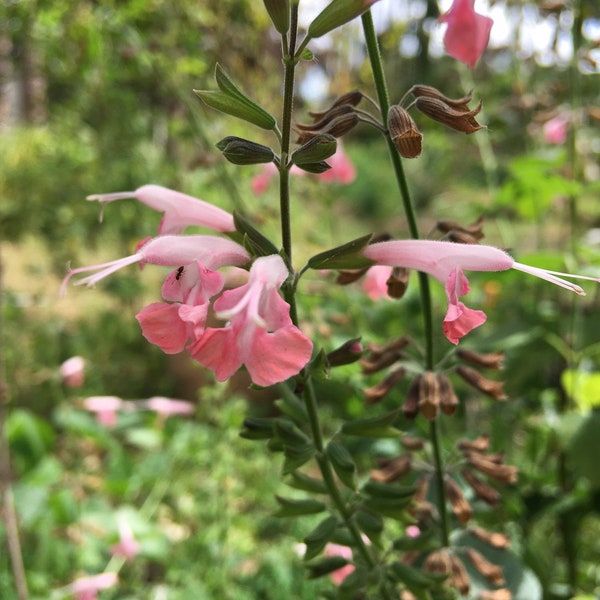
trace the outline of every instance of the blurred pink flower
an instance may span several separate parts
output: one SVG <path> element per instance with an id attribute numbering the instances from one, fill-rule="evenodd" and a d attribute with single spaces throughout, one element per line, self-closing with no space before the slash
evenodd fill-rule
<path id="1" fill-rule="evenodd" d="M 515 269 L 546 280 L 581 295 L 585 295 L 584 289 L 558 276 L 569 277 L 599 282 L 598 278 L 575 275 L 547 270 L 515 262 L 513 258 L 505 252 L 495 247 L 476 244 L 461 244 L 442 241 L 420 240 L 394 240 L 369 245 L 361 251 L 366 257 L 382 265 L 405 267 L 421 271 L 434 277 L 445 286 L 448 302 L 448 308 L 443 327 L 447 339 L 455 344 L 468 332 L 485 322 L 485 314 L 481 311 L 475 311 L 466 307 L 458 298 L 467 294 L 469 290 L 468 282 L 462 270 L 485 271 L 500 271 Z"/>
<path id="2" fill-rule="evenodd" d="M 102 279 L 126 266 L 137 263 L 176 267 L 182 265 L 189 265 L 195 261 L 211 270 L 230 265 L 239 266 L 249 261 L 250 256 L 244 248 L 231 240 L 209 235 L 193 235 L 187 236 L 166 235 L 152 238 L 140 247 L 135 254 L 109 262 L 70 270 L 61 285 L 61 294 L 64 295 L 69 281 L 73 275 L 94 271 L 98 271 L 78 281 L 74 284 L 92 286 Z"/>
<path id="3" fill-rule="evenodd" d="M 132 530 L 128 523 L 122 518 L 120 518 L 118 523 L 119 541 L 111 547 L 111 554 L 114 556 L 121 556 L 128 562 L 132 562 L 139 552 L 140 550 L 140 545 L 135 538 Z"/>
<path id="4" fill-rule="evenodd" d="M 543 126 L 543 135 L 546 143 L 559 145 L 565 143 L 567 139 L 568 128 L 570 120 L 568 115 L 564 114 L 561 114 L 547 121 Z"/>
<path id="5" fill-rule="evenodd" d="M 288 270 L 279 254 L 257 258 L 252 266 L 247 284 L 235 289 L 226 291 L 214 303 L 217 318 L 229 321 L 224 328 L 207 328 L 201 338 L 189 347 L 189 352 L 196 361 L 215 372 L 218 381 L 224 381 L 233 375 L 244 364 L 253 382 L 263 387 L 286 380 L 300 372 L 310 358 L 312 350 L 312 342 L 293 324 L 289 314 L 289 306 L 280 296 L 278 290 L 289 275 Z"/>
<path id="6" fill-rule="evenodd" d="M 354 166 L 345 152 L 342 147 L 341 141 L 338 140 L 336 152 L 326 161 L 330 165 L 330 169 L 318 175 L 318 178 L 325 182 L 330 183 L 337 182 L 343 184 L 349 184 L 353 182 L 356 177 L 356 171 Z"/>
<path id="7" fill-rule="evenodd" d="M 407 537 L 412 537 L 410 538 L 418 537 L 421 533 L 420 528 L 416 525 L 409 525 L 406 529 L 406 533 Z"/>
<path id="8" fill-rule="evenodd" d="M 251 183 L 251 188 L 254 194 L 258 196 L 266 192 L 270 184 L 272 178 L 277 175 L 278 171 L 276 165 L 272 162 L 262 164 L 259 173 L 252 178 Z M 304 171 L 295 165 L 293 165 L 290 170 L 290 174 L 293 176 L 302 176 L 306 175 L 306 171 Z"/>
<path id="9" fill-rule="evenodd" d="M 211 204 L 180 192 L 158 185 L 149 184 L 141 187 L 134 191 L 89 195 L 86 200 L 96 200 L 103 204 L 122 199 L 133 198 L 155 210 L 164 213 L 158 230 L 158 235 L 175 234 L 181 233 L 187 226 L 195 225 L 203 226 L 219 232 L 228 232 L 235 231 L 232 215 L 222 209 Z"/>
<path id="10" fill-rule="evenodd" d="M 444 36 L 444 43 L 447 53 L 454 58 L 465 63 L 472 69 L 482 55 L 487 46 L 493 22 L 491 18 L 476 13 L 474 9 L 475 0 L 454 0 L 450 10 L 439 18 L 439 21 L 448 25 Z"/>
<path id="11" fill-rule="evenodd" d="M 364 292 L 373 300 L 378 300 L 384 298 L 389 298 L 387 284 L 393 269 L 393 267 L 382 265 L 375 265 L 370 267 L 364 277 L 362 285 Z"/>
<path id="12" fill-rule="evenodd" d="M 86 576 L 78 579 L 63 589 L 65 593 L 73 595 L 78 600 L 97 600 L 98 591 L 106 589 L 115 586 L 118 582 L 118 577 L 116 573 L 109 572 L 91 576 Z"/>
<path id="13" fill-rule="evenodd" d="M 93 396 L 86 398 L 83 402 L 84 408 L 89 411 L 95 413 L 97 421 L 101 424 L 108 427 L 112 427 L 116 425 L 118 418 L 117 411 L 123 408 L 125 404 L 121 398 L 114 396 Z"/>
<path id="14" fill-rule="evenodd" d="M 62 363 L 59 369 L 59 372 L 63 382 L 66 387 L 73 388 L 81 387 L 84 383 L 85 379 L 85 360 L 79 356 L 73 356 Z"/>
<path id="15" fill-rule="evenodd" d="M 333 543 L 328 543 L 325 548 L 324 553 L 325 556 L 330 557 L 339 556 L 349 561 L 353 559 L 353 554 L 351 548 Z M 354 565 L 348 564 L 334 571 L 329 575 L 335 585 L 339 586 L 355 569 Z"/>
<path id="16" fill-rule="evenodd" d="M 148 399 L 145 403 L 146 408 L 159 414 L 162 418 L 166 418 L 172 415 L 184 415 L 193 414 L 195 410 L 195 407 L 193 403 L 186 401 L 157 396 Z"/>

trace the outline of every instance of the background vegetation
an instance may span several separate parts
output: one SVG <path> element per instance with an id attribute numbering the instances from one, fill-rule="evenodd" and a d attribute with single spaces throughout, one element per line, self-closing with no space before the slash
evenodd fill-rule
<path id="1" fill-rule="evenodd" d="M 22 536 L 23 554 L 31 597 L 45 599 L 83 573 L 100 573 L 108 564 L 120 517 L 128 521 L 141 545 L 140 557 L 120 570 L 120 587 L 102 593 L 105 598 L 231 599 L 312 598 L 329 583 L 307 581 L 290 539 L 300 540 L 313 528 L 311 522 L 290 523 L 273 518 L 280 458 L 237 436 L 244 416 L 274 413 L 269 396 L 247 391 L 244 377 L 222 386 L 185 357 L 167 357 L 144 340 L 132 315 L 155 297 L 160 274 L 132 269 L 103 283 L 94 291 L 75 289 L 59 300 L 58 287 L 67 263 L 90 264 L 128 254 L 140 239 L 155 232 L 160 217 L 131 200 L 108 207 L 100 226 L 97 206 L 83 201 L 88 194 L 136 188 L 150 181 L 178 189 L 229 209 L 240 208 L 276 236 L 276 189 L 255 197 L 249 184 L 256 168 L 232 169 L 213 148 L 224 135 L 244 135 L 244 126 L 210 112 L 191 93 L 192 88 L 210 89 L 217 60 L 274 114 L 279 114 L 281 70 L 278 46 L 262 3 L 245 0 L 129 0 L 122 2 L 21 0 L 0 6 L 0 75 L 2 79 L 0 146 L 0 230 L 3 278 L 3 366 L 11 404 L 6 429 L 12 457 L 13 485 Z M 488 132 L 469 137 L 424 123 L 423 157 L 406 165 L 424 233 L 442 218 L 468 223 L 485 215 L 485 242 L 518 250 L 517 261 L 599 275 L 600 241 L 599 183 L 600 109 L 597 44 L 600 14 L 594 0 L 548 10 L 519 2 L 497 5 L 510 15 L 534 11 L 536 21 L 555 25 L 556 37 L 545 52 L 528 52 L 513 38 L 490 49 L 473 74 L 426 46 L 436 8 L 426 4 L 419 19 L 387 21 L 380 42 L 396 102 L 414 82 L 434 85 L 452 97 L 473 89 L 483 100 Z M 574 301 L 537 281 L 508 273 L 499 278 L 477 274 L 478 301 L 488 312 L 488 324 L 469 336 L 478 349 L 505 350 L 506 403 L 485 403 L 461 389 L 460 429 L 445 431 L 448 452 L 462 431 L 492 430 L 492 447 L 520 468 L 520 483 L 505 491 L 501 509 L 478 507 L 480 522 L 500 524 L 548 599 L 593 598 L 600 594 L 600 472 L 596 466 L 600 452 L 599 290 Z M 323 186 L 312 176 L 295 179 L 295 233 L 300 245 L 299 258 L 371 231 L 407 235 L 385 152 L 376 131 L 362 126 L 345 139 L 344 146 L 358 172 L 353 184 Z M 329 349 L 365 330 L 380 342 L 419 326 L 419 304 L 414 284 L 401 303 L 369 301 L 358 285 L 338 288 L 331 277 L 314 277 L 300 301 L 306 327 Z M 351 25 L 344 27 L 300 74 L 302 78 L 315 68 L 330 81 L 327 95 L 317 107 L 306 97 L 297 98 L 297 119 L 354 87 L 372 95 L 360 34 Z M 195 415 L 162 420 L 149 411 L 121 415 L 116 428 L 105 428 L 83 409 L 82 399 L 96 394 L 138 399 L 161 395 L 195 402 Z M 357 368 L 349 366 L 330 394 L 330 417 L 368 416 Z M 77 391 L 63 386 L 58 365 L 75 354 L 87 360 L 86 381 Z M 547 144 L 542 125 L 558 113 L 569 113 L 572 125 L 565 144 Z M 0 552 L 0 598 L 16 598 L 8 555 Z M 420 40 L 420 51 L 408 57 L 399 51 L 404 39 Z M 384 400 L 389 409 L 402 403 L 406 389 L 401 386 Z M 564 58 L 559 43 L 570 38 L 575 56 Z M 441 317 L 444 290 L 435 289 Z M 418 433 L 419 423 L 405 422 L 403 428 Z"/>

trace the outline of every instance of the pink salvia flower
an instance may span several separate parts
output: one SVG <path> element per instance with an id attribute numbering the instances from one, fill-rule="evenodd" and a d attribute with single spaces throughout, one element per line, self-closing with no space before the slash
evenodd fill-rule
<path id="1" fill-rule="evenodd" d="M 92 396 L 85 399 L 83 403 L 86 410 L 95 413 L 97 422 L 107 427 L 113 427 L 117 424 L 118 416 L 117 411 L 123 408 L 124 404 L 123 400 L 121 398 L 114 396 Z"/>
<path id="2" fill-rule="evenodd" d="M 207 235 L 195 235 L 191 236 L 160 236 L 152 239 L 140 247 L 135 254 L 114 261 L 86 267 L 82 267 L 70 270 L 61 285 L 61 294 L 65 294 L 68 283 L 72 276 L 81 273 L 98 271 L 78 281 L 75 285 L 83 285 L 92 286 L 109 275 L 129 265 L 138 263 L 168 266 L 189 265 L 195 261 L 212 270 L 229 265 L 239 266 L 249 261 L 250 256 L 244 248 L 231 240 Z"/>
<path id="3" fill-rule="evenodd" d="M 469 292 L 468 282 L 462 271 L 500 271 L 515 269 L 538 277 L 581 295 L 585 295 L 583 288 L 560 277 L 569 277 L 599 282 L 598 278 L 575 275 L 547 270 L 515 262 L 513 258 L 504 251 L 492 246 L 471 244 L 460 244 L 442 241 L 418 240 L 397 240 L 377 243 L 367 246 L 362 252 L 368 258 L 380 264 L 391 266 L 405 267 L 425 272 L 440 281 L 445 287 L 448 299 L 448 311 L 444 320 L 444 332 L 449 341 L 455 344 L 467 333 L 485 321 L 485 315 L 480 311 L 475 311 L 467 308 L 457 299 Z"/>
<path id="4" fill-rule="evenodd" d="M 235 231 L 233 216 L 229 213 L 211 204 L 180 192 L 158 185 L 149 184 L 141 187 L 134 191 L 89 195 L 86 200 L 97 201 L 103 204 L 122 199 L 133 198 L 155 210 L 164 213 L 158 230 L 158 235 L 176 234 L 181 233 L 186 227 L 194 225 L 206 227 L 219 232 L 230 232 Z"/>
<path id="5" fill-rule="evenodd" d="M 65 386 L 71 388 L 81 387 L 84 383 L 85 379 L 85 360 L 79 356 L 75 356 L 68 359 L 62 363 L 59 369 L 60 375 Z"/>
<path id="6" fill-rule="evenodd" d="M 107 572 L 96 575 L 81 577 L 62 589 L 66 594 L 70 594 L 78 600 L 96 600 L 98 595 L 98 591 L 106 589 L 115 586 L 118 582 L 118 577 L 116 573 L 111 572 Z"/>
<path id="7" fill-rule="evenodd" d="M 158 346 L 167 354 L 173 354 L 181 352 L 189 341 L 195 340 L 203 333 L 208 313 L 209 300 L 223 289 L 224 277 L 219 272 L 208 269 L 196 261 L 190 265 L 180 266 L 167 277 L 162 287 L 162 297 L 173 303 L 159 302 L 148 305 L 136 315 L 144 336 L 148 341 Z"/>
<path id="8" fill-rule="evenodd" d="M 389 299 L 387 283 L 392 273 L 393 268 L 385 265 L 374 265 L 368 269 L 363 280 L 362 287 L 367 296 L 373 300 L 378 300 L 384 298 Z"/>
<path id="9" fill-rule="evenodd" d="M 543 126 L 543 135 L 546 143 L 560 145 L 566 143 L 569 121 L 568 115 L 562 114 L 547 121 Z"/>
<path id="10" fill-rule="evenodd" d="M 493 22 L 491 18 L 476 13 L 474 9 L 475 0 L 454 0 L 450 10 L 439 18 L 439 21 L 448 25 L 444 36 L 444 43 L 447 53 L 454 58 L 465 63 L 472 69 L 482 55 L 487 46 Z"/>
<path id="11" fill-rule="evenodd" d="M 278 290 L 289 275 L 287 268 L 279 255 L 258 258 L 252 266 L 247 284 L 235 289 L 226 291 L 214 304 L 217 318 L 229 321 L 224 328 L 207 328 L 203 336 L 188 349 L 193 358 L 202 365 L 214 371 L 218 381 L 224 381 L 233 375 L 244 364 L 253 382 L 261 386 L 269 386 L 288 379 L 301 371 L 311 357 L 312 342 L 293 324 L 289 314 L 289 306 L 280 296 Z"/>
<path id="12" fill-rule="evenodd" d="M 193 414 L 195 410 L 195 407 L 193 403 L 186 401 L 156 396 L 146 400 L 145 405 L 147 409 L 155 412 L 163 418 L 166 418 L 173 415 L 186 415 Z"/>
<path id="13" fill-rule="evenodd" d="M 114 556 L 121 556 L 128 562 L 132 562 L 133 560 L 138 554 L 140 550 L 140 544 L 135 538 L 132 530 L 128 523 L 123 519 L 121 518 L 118 525 L 119 537 L 119 541 L 111 547 L 111 554 Z"/>
<path id="14" fill-rule="evenodd" d="M 326 161 L 330 165 L 330 169 L 318 175 L 318 178 L 325 182 L 330 183 L 337 182 L 343 184 L 349 184 L 353 182 L 356 176 L 356 171 L 348 156 L 343 150 L 341 142 L 338 141 L 336 152 Z"/>

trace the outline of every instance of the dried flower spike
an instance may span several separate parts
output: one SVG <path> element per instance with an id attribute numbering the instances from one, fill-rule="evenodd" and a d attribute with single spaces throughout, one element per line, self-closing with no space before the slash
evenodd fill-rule
<path id="1" fill-rule="evenodd" d="M 421 154 L 422 146 L 422 135 L 418 129 L 414 121 L 405 109 L 397 105 L 393 105 L 389 110 L 387 120 L 390 137 L 401 156 L 405 158 L 416 158 Z"/>

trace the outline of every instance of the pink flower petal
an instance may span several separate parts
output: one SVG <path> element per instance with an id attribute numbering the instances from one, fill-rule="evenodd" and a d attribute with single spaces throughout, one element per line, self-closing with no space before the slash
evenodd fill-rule
<path id="1" fill-rule="evenodd" d="M 451 56 L 473 68 L 487 47 L 493 22 L 491 18 L 476 13 L 474 9 L 474 0 L 454 0 L 450 10 L 439 18 L 440 22 L 448 24 L 444 37 L 444 43 L 447 53 Z"/>
<path id="2" fill-rule="evenodd" d="M 164 213 L 159 229 L 158 235 L 176 234 L 180 233 L 188 226 L 194 225 L 203 226 L 219 232 L 228 232 L 235 231 L 232 215 L 218 207 L 183 193 L 158 185 L 149 184 L 143 186 L 132 192 L 122 192 L 92 195 L 87 197 L 88 200 L 97 200 L 102 203 L 106 203 L 125 198 L 135 198 L 140 202 L 156 210 Z"/>

